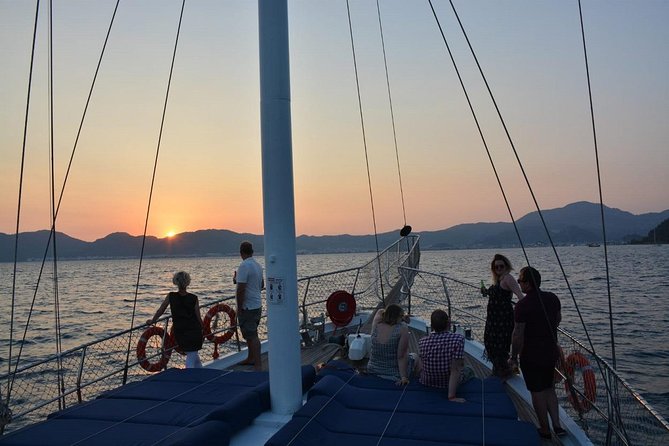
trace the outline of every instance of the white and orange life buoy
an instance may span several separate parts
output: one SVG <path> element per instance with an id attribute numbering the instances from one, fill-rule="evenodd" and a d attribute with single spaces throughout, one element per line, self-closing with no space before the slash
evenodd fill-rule
<path id="1" fill-rule="evenodd" d="M 212 306 L 207 312 L 203 320 L 203 331 L 206 339 L 214 343 L 214 351 L 212 355 L 215 360 L 219 356 L 218 351 L 218 345 L 226 342 L 236 333 L 236 311 L 226 304 L 220 302 L 219 304 Z M 211 323 L 213 319 L 219 312 L 227 313 L 229 320 L 229 329 L 220 335 L 213 335 L 211 327 Z"/>
<path id="2" fill-rule="evenodd" d="M 592 407 L 596 399 L 596 380 L 594 371 L 588 359 L 582 354 L 578 352 L 574 352 L 567 357 L 565 361 L 565 372 L 569 379 L 565 383 L 565 388 L 567 392 L 569 401 L 576 410 L 580 412 L 588 412 Z M 585 398 L 579 398 L 579 396 L 570 392 L 569 386 L 569 382 L 573 382 L 574 374 L 576 370 L 580 371 L 582 375 L 584 384 L 584 392 Z"/>
<path id="3" fill-rule="evenodd" d="M 165 336 L 165 332 L 162 327 L 155 326 L 151 326 L 144 331 L 138 341 L 136 349 L 136 355 L 140 366 L 145 370 L 152 373 L 157 372 L 165 368 L 170 359 L 172 348 L 170 348 L 170 336 Z M 158 336 L 164 344 L 161 355 L 159 360 L 155 362 L 151 362 L 147 359 L 146 350 L 146 346 L 149 340 L 152 336 Z"/>

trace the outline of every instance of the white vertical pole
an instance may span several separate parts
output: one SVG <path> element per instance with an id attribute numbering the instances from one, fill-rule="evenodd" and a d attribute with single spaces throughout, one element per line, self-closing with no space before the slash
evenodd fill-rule
<path id="1" fill-rule="evenodd" d="M 292 151 L 287 0 L 258 0 L 259 18 L 260 78 L 264 232 L 264 247 L 267 278 L 266 286 L 268 315 L 267 320 L 269 344 L 269 370 L 272 411 L 279 414 L 293 414 L 301 405 L 302 400 L 300 362 L 300 344 L 298 320 L 297 281 Z"/>

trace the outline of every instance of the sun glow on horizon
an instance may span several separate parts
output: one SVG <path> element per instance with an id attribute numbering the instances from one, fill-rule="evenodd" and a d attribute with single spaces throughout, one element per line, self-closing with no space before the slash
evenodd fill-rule
<path id="1" fill-rule="evenodd" d="M 172 230 L 170 230 L 166 232 L 165 237 L 170 238 L 174 237 L 176 235 L 176 231 Z"/>

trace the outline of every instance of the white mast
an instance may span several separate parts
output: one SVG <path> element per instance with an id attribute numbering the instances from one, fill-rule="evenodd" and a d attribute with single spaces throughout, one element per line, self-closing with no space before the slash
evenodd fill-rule
<path id="1" fill-rule="evenodd" d="M 269 352 L 269 371 L 272 411 L 278 414 L 292 414 L 301 406 L 302 394 L 300 364 L 300 345 L 298 320 L 294 201 L 292 156 L 291 116 L 287 0 L 258 0 L 259 28 L 261 123 L 265 265 L 267 276 L 266 290 L 267 296 Z"/>

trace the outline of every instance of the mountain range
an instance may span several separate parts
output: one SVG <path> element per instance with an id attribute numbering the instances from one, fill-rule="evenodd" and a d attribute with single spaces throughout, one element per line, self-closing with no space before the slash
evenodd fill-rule
<path id="1" fill-rule="evenodd" d="M 235 232 L 227 230 L 208 229 L 178 234 L 172 237 L 160 238 L 149 235 L 146 239 L 144 255 L 148 257 L 209 256 L 237 255 L 240 242 L 247 239 L 254 244 L 257 253 L 263 253 L 263 235 Z M 512 222 L 460 224 L 443 230 L 420 232 L 422 249 L 450 249 L 503 248 L 519 246 L 517 235 Z M 600 205 L 587 202 L 576 202 L 560 208 L 541 211 L 554 243 L 559 245 L 602 243 Z M 89 243 L 61 233 L 57 233 L 57 250 L 59 259 L 116 258 L 128 258 L 139 257 L 143 237 L 122 233 L 114 233 Z M 669 210 L 637 215 L 619 209 L 604 207 L 607 242 L 619 244 L 642 238 L 669 217 Z M 301 235 L 297 239 L 297 249 L 299 254 L 316 253 L 363 252 L 375 251 L 374 235 L 346 235 L 316 236 Z M 20 233 L 17 260 L 42 260 L 49 234 L 48 230 Z M 516 225 L 525 246 L 543 246 L 549 244 L 538 213 L 532 212 L 517 220 Z M 0 233 L 0 262 L 14 261 L 14 235 Z M 399 238 L 399 231 L 378 234 L 379 246 L 383 248 Z"/>

